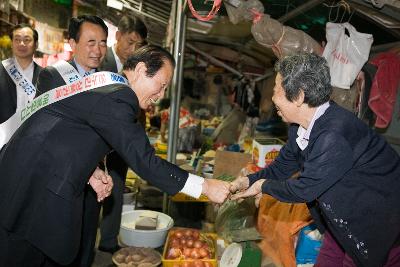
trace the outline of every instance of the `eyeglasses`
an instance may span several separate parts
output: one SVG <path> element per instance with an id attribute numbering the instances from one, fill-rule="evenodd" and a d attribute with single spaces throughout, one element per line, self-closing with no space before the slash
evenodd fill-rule
<path id="1" fill-rule="evenodd" d="M 20 44 L 21 42 L 25 45 L 29 44 L 34 40 L 31 38 L 22 38 L 24 39 L 18 38 L 14 38 L 13 41 L 15 43 Z"/>

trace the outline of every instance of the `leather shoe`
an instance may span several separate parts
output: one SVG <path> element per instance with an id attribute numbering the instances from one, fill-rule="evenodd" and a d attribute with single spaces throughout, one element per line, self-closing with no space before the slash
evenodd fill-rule
<path id="1" fill-rule="evenodd" d="M 99 246 L 98 249 L 100 251 L 113 254 L 117 251 L 121 249 L 122 248 L 118 245 L 114 247 L 107 247 Z"/>

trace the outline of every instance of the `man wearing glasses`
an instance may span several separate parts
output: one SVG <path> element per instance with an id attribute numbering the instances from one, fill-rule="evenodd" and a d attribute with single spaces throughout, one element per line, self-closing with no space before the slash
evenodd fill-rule
<path id="1" fill-rule="evenodd" d="M 38 33 L 31 25 L 25 24 L 19 24 L 13 27 L 10 35 L 12 42 L 12 49 L 13 57 L 2 61 L 0 65 L 0 123 L 4 122 L 15 113 L 16 109 L 24 106 L 36 96 L 36 90 L 34 86 L 38 77 L 41 67 L 33 61 L 33 56 L 38 46 Z"/>

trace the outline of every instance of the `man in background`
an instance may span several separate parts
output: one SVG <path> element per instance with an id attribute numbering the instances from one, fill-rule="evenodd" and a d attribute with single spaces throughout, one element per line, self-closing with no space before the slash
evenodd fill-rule
<path id="1" fill-rule="evenodd" d="M 0 65 L 0 123 L 2 123 L 12 116 L 18 107 L 24 106 L 35 97 L 36 93 L 34 86 L 38 77 L 41 67 L 33 61 L 33 56 L 38 46 L 38 33 L 30 24 L 18 24 L 12 28 L 10 36 L 12 43 L 12 49 L 13 57 L 5 60 Z"/>
<path id="2" fill-rule="evenodd" d="M 114 185 L 111 196 L 104 200 L 103 204 L 102 217 L 100 224 L 100 240 L 98 248 L 100 251 L 113 253 L 119 249 L 118 241 L 118 237 L 120 226 L 123 201 L 123 195 L 127 171 L 128 167 L 124 160 L 115 152 L 112 152 L 106 156 L 106 166 L 110 176 L 113 178 Z M 123 65 L 129 56 L 137 49 L 146 44 L 147 32 L 146 25 L 138 18 L 129 16 L 123 16 L 118 24 L 118 30 L 116 33 L 116 42 L 113 46 L 108 47 L 106 56 L 99 70 L 121 73 Z M 97 215 L 100 213 L 100 204 L 92 197 L 93 210 L 98 208 Z M 91 238 L 93 243 L 96 238 L 96 232 Z M 91 220 L 92 221 L 98 221 L 98 215 Z M 97 212 L 89 212 L 94 215 Z M 141 115 L 145 114 L 143 111 Z"/>
<path id="3" fill-rule="evenodd" d="M 37 87 L 39 92 L 42 93 L 98 71 L 99 66 L 103 61 L 105 57 L 107 49 L 106 40 L 107 42 L 108 29 L 103 20 L 96 16 L 85 15 L 70 19 L 69 32 L 69 43 L 73 52 L 73 59 L 68 62 L 62 62 L 63 64 L 57 64 L 45 68 L 40 74 Z M 94 256 L 93 250 L 95 245 L 95 241 L 92 237 L 97 235 L 97 221 L 92 218 L 98 218 L 98 210 L 92 208 L 94 201 L 97 206 L 97 201 L 101 200 L 89 185 L 87 185 L 84 192 L 85 196 L 85 200 L 83 209 L 84 213 L 82 225 L 82 237 L 78 255 L 75 266 L 90 266 Z M 96 177 L 104 177 L 105 173 L 98 167 L 92 175 Z M 110 180 L 112 178 L 107 176 Z"/>

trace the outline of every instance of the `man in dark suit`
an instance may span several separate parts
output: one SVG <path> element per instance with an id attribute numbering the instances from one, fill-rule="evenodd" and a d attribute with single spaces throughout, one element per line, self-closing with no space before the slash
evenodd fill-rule
<path id="1" fill-rule="evenodd" d="M 128 166 L 116 152 L 112 152 L 106 156 L 106 164 L 109 175 L 112 177 L 114 186 L 113 187 L 111 196 L 105 199 L 102 206 L 102 218 L 100 222 L 100 239 L 98 249 L 101 251 L 113 253 L 119 249 L 118 241 L 118 237 L 120 226 L 123 201 L 123 196 Z M 147 29 L 144 23 L 138 18 L 130 16 L 123 16 L 118 24 L 118 30 L 116 33 L 116 43 L 112 47 L 108 47 L 106 56 L 99 69 L 105 71 L 120 73 L 124 64 L 129 56 L 137 49 L 146 44 L 147 33 Z M 92 243 L 96 240 L 96 235 L 92 235 Z M 145 115 L 144 111 L 141 111 L 141 116 Z"/>
<path id="2" fill-rule="evenodd" d="M 83 15 L 76 18 L 71 18 L 69 26 L 69 43 L 73 52 L 73 59 L 69 63 L 79 74 L 82 77 L 96 72 L 105 57 L 107 48 L 106 44 L 108 32 L 108 28 L 102 19 L 96 16 Z M 62 77 L 58 69 L 52 66 L 44 68 L 40 74 L 37 85 L 38 90 L 40 94 L 65 84 L 65 77 Z"/>
<path id="3" fill-rule="evenodd" d="M 130 84 L 114 84 L 101 87 L 62 100 L 40 110 L 29 118 L 17 131 L 0 153 L 0 213 L 2 217 L 0 224 L 0 266 L 57 266 L 69 264 L 77 254 L 80 238 L 84 198 L 83 194 L 88 178 L 99 162 L 111 149 L 115 149 L 136 173 L 169 194 L 175 194 L 179 191 L 198 198 L 202 192 L 213 202 L 222 203 L 229 194 L 229 183 L 214 179 L 205 179 L 189 173 L 170 163 L 156 156 L 143 128 L 135 119 L 140 108 L 144 109 L 163 96 L 173 74 L 174 60 L 167 50 L 154 46 L 147 46 L 138 50 L 126 62 L 123 72 Z"/>
<path id="4" fill-rule="evenodd" d="M 73 67 L 72 71 L 77 71 L 80 77 L 96 72 L 98 68 L 104 59 L 107 48 L 106 44 L 108 29 L 104 22 L 101 18 L 94 16 L 89 16 L 86 15 L 71 19 L 69 27 L 69 42 L 73 52 L 73 59 L 68 63 Z M 79 255 L 76 260 L 78 266 L 90 266 L 94 257 L 95 236 L 96 238 L 99 209 L 97 201 L 101 199 L 96 194 L 88 184 L 85 189 L 84 216 L 83 222 L 81 243 L 79 251 Z M 48 66 L 41 72 L 38 80 L 37 89 L 40 94 L 62 85 L 66 84 L 65 77 L 62 76 L 57 68 L 53 66 Z M 101 170 L 97 168 L 94 174 L 101 177 L 105 175 Z"/>
<path id="5" fill-rule="evenodd" d="M 35 84 L 39 73 L 41 69 L 41 67 L 33 61 L 33 56 L 38 46 L 38 35 L 37 31 L 27 24 L 18 24 L 12 28 L 10 36 L 12 43 L 13 62 L 28 81 L 29 80 L 33 85 Z M 15 83 L 5 69 L 3 64 L 0 64 L 0 124 L 5 121 L 15 113 L 17 107 L 17 103 L 24 104 L 25 101 L 19 96 L 17 94 L 17 88 Z M 19 97 L 21 101 L 17 101 Z"/>

